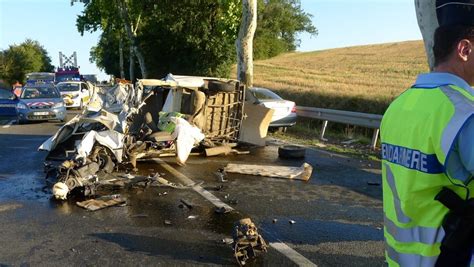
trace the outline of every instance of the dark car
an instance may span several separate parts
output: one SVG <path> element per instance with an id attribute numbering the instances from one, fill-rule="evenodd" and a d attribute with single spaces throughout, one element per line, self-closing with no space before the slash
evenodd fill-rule
<path id="1" fill-rule="evenodd" d="M 8 88 L 6 88 L 0 87 L 0 119 L 12 119 L 17 120 L 17 105 L 19 101 L 17 96 Z"/>

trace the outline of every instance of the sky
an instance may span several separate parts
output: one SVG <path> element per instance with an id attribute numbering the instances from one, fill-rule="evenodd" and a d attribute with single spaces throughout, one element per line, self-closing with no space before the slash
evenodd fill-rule
<path id="1" fill-rule="evenodd" d="M 414 40 L 421 40 L 421 35 L 418 28 L 414 6 L 414 0 L 301 0 L 302 7 L 305 12 L 313 15 L 312 20 L 319 33 L 316 37 L 305 34 L 300 34 L 301 44 L 297 51 L 310 51 L 361 45 Z M 48 52 L 55 66 L 59 66 L 59 52 L 69 56 L 75 51 L 77 55 L 81 73 L 86 74 L 98 74 L 100 80 L 108 79 L 108 76 L 97 68 L 94 63 L 89 62 L 90 50 L 97 42 L 101 32 L 86 33 L 82 37 L 77 31 L 75 24 L 76 16 L 82 12 L 84 6 L 78 2 L 71 7 L 70 0 L 0 0 L 0 49 L 7 49 L 10 45 L 19 44 L 28 38 L 39 41 Z"/>

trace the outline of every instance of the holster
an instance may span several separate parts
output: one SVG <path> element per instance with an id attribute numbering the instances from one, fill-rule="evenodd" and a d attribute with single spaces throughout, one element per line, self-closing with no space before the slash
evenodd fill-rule
<path id="1" fill-rule="evenodd" d="M 445 217 L 442 226 L 445 232 L 445 235 L 441 243 L 440 251 L 441 251 L 435 266 L 469 266 L 471 261 L 472 251 L 474 247 L 474 199 L 464 200 L 459 197 L 455 192 L 447 188 L 443 188 L 434 199 L 440 202 L 450 210 Z"/>

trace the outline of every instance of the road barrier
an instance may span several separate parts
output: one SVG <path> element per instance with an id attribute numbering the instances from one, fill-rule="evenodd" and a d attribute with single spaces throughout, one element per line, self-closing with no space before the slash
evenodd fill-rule
<path id="1" fill-rule="evenodd" d="M 310 107 L 296 106 L 297 116 L 309 118 L 318 119 L 323 121 L 320 137 L 321 140 L 327 140 L 324 136 L 328 121 L 341 123 L 365 127 L 374 129 L 371 145 L 372 149 L 374 149 L 376 145 L 379 133 L 380 124 L 382 119 L 382 115 L 365 113 L 355 112 L 336 110 L 317 108 Z"/>

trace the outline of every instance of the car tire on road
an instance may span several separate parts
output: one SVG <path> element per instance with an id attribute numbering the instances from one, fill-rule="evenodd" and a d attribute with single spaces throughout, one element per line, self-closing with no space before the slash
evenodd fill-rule
<path id="1" fill-rule="evenodd" d="M 208 88 L 210 91 L 221 92 L 234 92 L 235 90 L 235 84 L 233 83 L 228 83 L 220 81 L 212 81 L 212 80 L 208 82 Z"/>
<path id="2" fill-rule="evenodd" d="M 306 149 L 304 147 L 292 145 L 286 145 L 278 148 L 278 153 L 279 157 L 284 158 L 304 158 Z"/>

